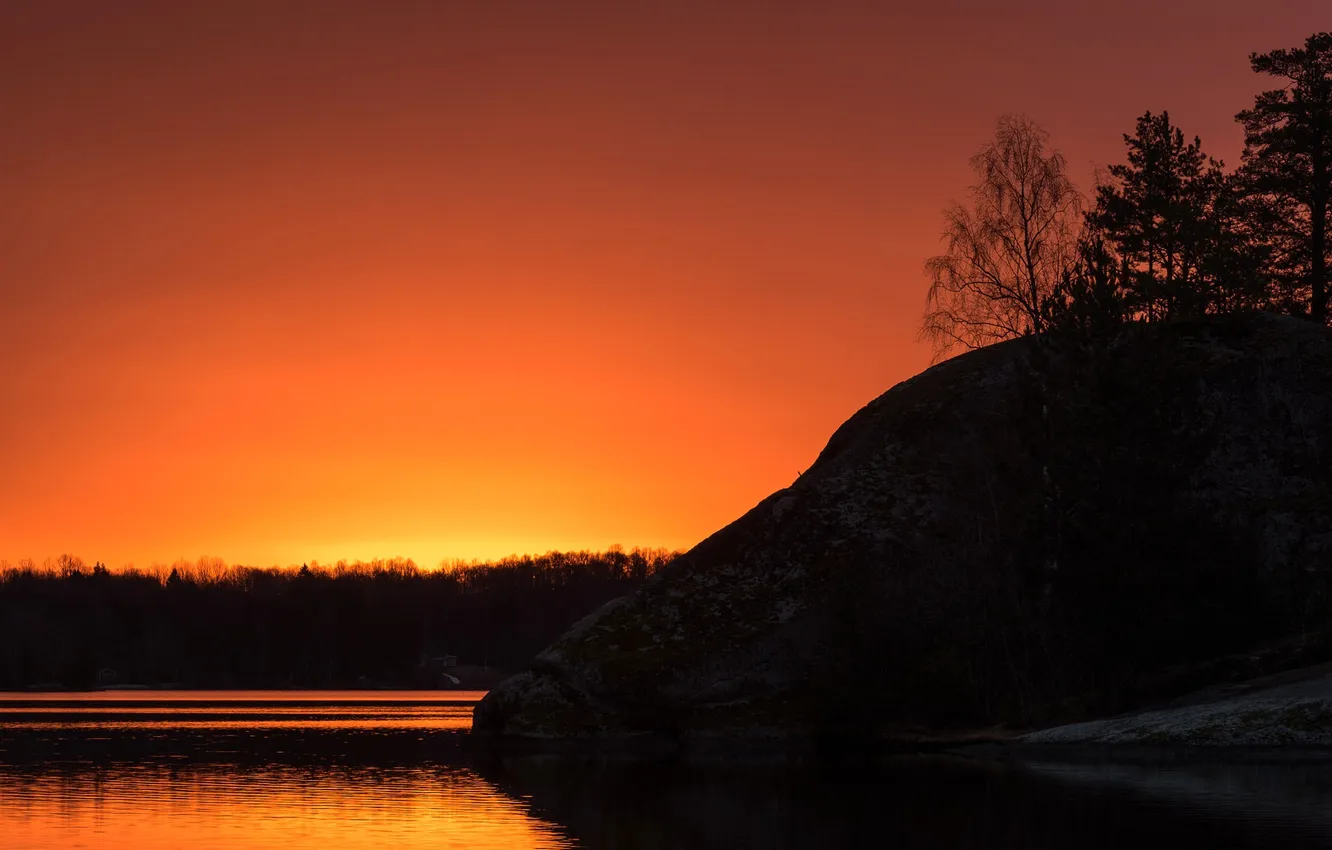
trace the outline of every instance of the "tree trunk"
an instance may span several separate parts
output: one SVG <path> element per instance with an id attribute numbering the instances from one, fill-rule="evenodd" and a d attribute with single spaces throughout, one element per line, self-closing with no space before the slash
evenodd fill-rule
<path id="1" fill-rule="evenodd" d="M 1327 248 L 1328 178 L 1326 166 L 1319 160 L 1314 169 L 1311 203 L 1311 252 L 1310 283 L 1311 287 L 1310 318 L 1321 324 L 1326 322 L 1328 295 L 1327 290 L 1327 266 L 1326 262 Z"/>

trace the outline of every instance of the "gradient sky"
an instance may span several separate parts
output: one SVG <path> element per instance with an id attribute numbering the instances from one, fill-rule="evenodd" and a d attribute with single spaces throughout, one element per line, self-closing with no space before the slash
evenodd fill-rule
<path id="1" fill-rule="evenodd" d="M 929 364 L 929 350 L 916 339 L 925 288 L 921 262 L 938 249 L 942 207 L 969 184 L 967 160 L 1005 111 L 1023 111 L 1046 126 L 1087 190 L 1095 167 L 1121 159 L 1121 135 L 1145 109 L 1166 110 L 1210 152 L 1234 163 L 1242 137 L 1232 118 L 1265 83 L 1248 70 L 1247 53 L 1294 45 L 1332 21 L 1317 0 L 1131 2 L 716 2 L 511 2 L 6 0 L 0 13 L 0 400 L 0 559 L 72 554 L 118 566 L 214 555 L 250 565 L 409 555 L 420 563 L 560 548 L 692 545 L 806 469 L 837 425 L 875 396 Z"/>

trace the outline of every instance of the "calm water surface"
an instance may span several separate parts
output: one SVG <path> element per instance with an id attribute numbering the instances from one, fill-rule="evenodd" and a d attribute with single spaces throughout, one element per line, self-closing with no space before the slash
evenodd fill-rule
<path id="1" fill-rule="evenodd" d="M 1045 761 L 1020 766 L 973 758 L 909 757 L 871 766 L 799 766 L 757 761 L 686 765 L 561 757 L 491 758 L 469 745 L 470 713 L 481 692 L 123 692 L 0 695 L 0 848 L 284 848 L 630 848 L 863 847 L 924 848 L 1134 848 L 1142 846 L 1244 848 L 1332 847 L 1332 764 L 1319 759 L 1294 763 L 1094 765 Z"/>

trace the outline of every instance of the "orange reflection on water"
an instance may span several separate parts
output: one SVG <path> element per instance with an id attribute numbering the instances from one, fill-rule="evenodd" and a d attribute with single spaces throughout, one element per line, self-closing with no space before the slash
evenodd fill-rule
<path id="1" fill-rule="evenodd" d="M 306 848 L 382 848 L 567 848 L 575 845 L 554 826 L 530 815 L 521 803 L 506 796 L 466 768 L 436 766 L 403 768 L 260 766 L 213 765 L 190 767 L 155 764 L 83 768 L 54 772 L 0 768 L 0 847 L 34 849 L 90 847 L 124 850 L 239 848 L 302 850 Z"/>
<path id="2" fill-rule="evenodd" d="M 122 690 L 22 692 L 0 692 L 0 704 L 46 702 L 75 704 L 112 702 L 119 703 L 241 703 L 272 704 L 295 703 L 364 705 L 368 703 L 457 704 L 477 702 L 486 694 L 485 690 L 198 690 L 173 689 L 152 690 L 126 689 Z"/>
<path id="3" fill-rule="evenodd" d="M 303 719 L 219 719 L 197 720 L 157 719 L 152 720 L 26 721 L 13 727 L 35 732 L 100 730 L 104 731 L 161 730 L 237 730 L 242 729 L 258 731 L 285 729 L 297 729 L 346 730 L 353 731 L 426 729 L 434 731 L 465 731 L 471 728 L 471 709 L 423 719 L 395 717 L 389 718 L 382 717 L 321 719 L 316 724 Z M 0 712 L 0 724 L 8 724 L 4 714 Z"/>
<path id="4" fill-rule="evenodd" d="M 113 691 L 105 692 L 0 695 L 0 846 L 3 850 L 84 847 L 129 850 L 236 848 L 299 850 L 333 848 L 559 848 L 573 845 L 555 826 L 528 813 L 523 801 L 505 795 L 459 762 L 441 762 L 425 751 L 459 759 L 459 733 L 470 728 L 472 707 L 484 691 L 231 691 Z"/>
<path id="5" fill-rule="evenodd" d="M 365 704 L 320 703 L 316 704 L 244 703 L 173 704 L 146 702 L 135 704 L 90 704 L 77 702 L 17 704 L 0 701 L 0 730 L 6 733 L 99 730 L 159 732 L 211 729 L 264 731 L 282 729 L 321 731 L 372 731 L 376 730 L 469 731 L 474 703 L 438 704 L 389 703 Z"/>

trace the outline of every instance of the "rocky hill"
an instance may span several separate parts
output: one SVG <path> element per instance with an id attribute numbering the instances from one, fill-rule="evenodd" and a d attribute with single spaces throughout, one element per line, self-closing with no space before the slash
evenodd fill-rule
<path id="1" fill-rule="evenodd" d="M 845 740 L 942 738 L 1002 726 L 1026 728 L 1103 716 L 1199 687 L 1327 658 L 1332 616 L 1332 331 L 1299 320 L 1262 315 L 1126 328 L 1112 339 L 1030 338 L 997 345 L 949 360 L 891 389 L 844 423 L 808 472 L 660 572 L 638 592 L 596 610 L 536 658 L 530 669 L 495 688 L 475 710 L 475 730 L 497 736 L 681 742 L 760 737 Z"/>

